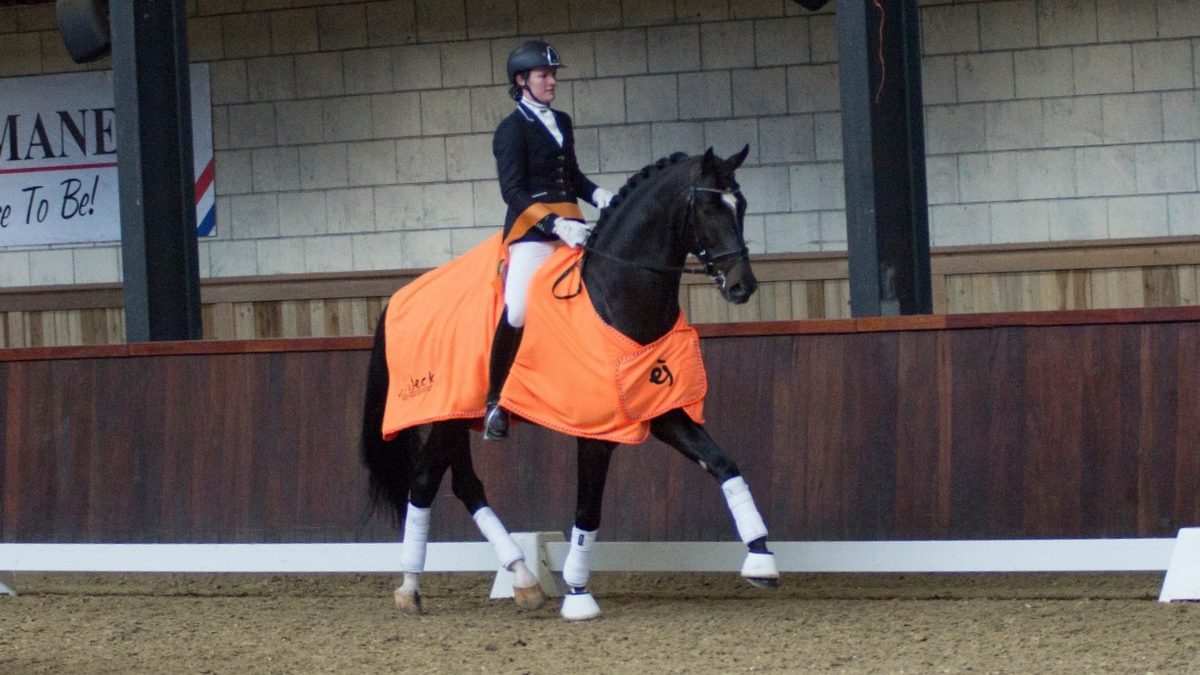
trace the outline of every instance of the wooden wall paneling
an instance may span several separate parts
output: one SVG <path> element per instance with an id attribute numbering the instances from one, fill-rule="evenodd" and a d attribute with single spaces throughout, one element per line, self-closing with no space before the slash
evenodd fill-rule
<path id="1" fill-rule="evenodd" d="M 847 404 L 847 385 L 841 367 L 853 354 L 848 348 L 847 342 L 825 334 L 797 339 L 794 355 L 799 371 L 808 374 L 799 398 L 804 403 L 798 412 L 802 415 L 800 431 L 795 437 L 800 438 L 807 450 L 804 470 L 795 488 L 801 490 L 803 507 L 801 511 L 800 531 L 808 532 L 813 539 L 844 539 L 849 506 L 844 500 L 841 488 L 845 481 L 846 464 L 854 461 L 850 454 L 841 415 Z"/>
<path id="2" fill-rule="evenodd" d="M 280 302 L 268 301 L 252 302 L 254 314 L 254 338 L 279 338 L 285 336 Z"/>
<path id="3" fill-rule="evenodd" d="M 687 290 L 689 300 L 688 304 L 690 309 L 689 320 L 694 323 L 708 323 L 723 322 L 721 318 L 727 315 L 727 308 L 707 288 L 694 284 L 690 284 L 683 287 Z"/>
<path id="4" fill-rule="evenodd" d="M 1200 265 L 1183 265 L 1179 267 L 1180 273 L 1180 293 L 1179 304 L 1182 306 L 1187 306 L 1200 304 Z"/>
<path id="5" fill-rule="evenodd" d="M 1153 307 L 1179 306 L 1182 294 L 1181 284 L 1182 268 L 1175 266 L 1168 267 L 1150 267 L 1142 270 L 1145 306 Z"/>
<path id="6" fill-rule="evenodd" d="M 755 295 L 760 309 L 760 320 L 768 321 L 785 320 L 791 320 L 793 316 L 791 304 L 790 282 L 784 281 L 780 282 L 765 282 L 760 285 Z"/>
<path id="7" fill-rule="evenodd" d="M 54 517 L 59 477 L 56 462 L 59 453 L 52 452 L 51 437 L 53 433 L 53 401 L 48 397 L 29 395 L 42 389 L 37 383 L 46 381 L 49 376 L 49 366 L 39 363 L 10 364 L 9 387 L 6 402 L 8 409 L 7 416 L 10 438 L 6 448 L 6 478 L 12 481 L 4 490 L 6 524 L 4 528 L 5 536 L 18 540 L 38 541 L 29 537 L 38 533 L 54 532 Z M 32 429 L 34 420 L 44 421 L 47 425 Z"/>
<path id="8" fill-rule="evenodd" d="M 1088 308 L 1088 297 L 1090 290 L 1090 276 L 1085 270 L 1062 270 L 1052 272 L 1057 291 L 1056 297 L 1057 305 L 1052 309 L 1071 310 Z"/>
<path id="9" fill-rule="evenodd" d="M 708 430 L 746 474 L 775 540 L 1056 536 L 1170 536 L 1175 528 L 1200 522 L 1197 505 L 1200 423 L 1194 413 L 1200 397 L 1200 321 L 1159 311 L 1157 322 L 1137 323 L 1137 313 L 1062 314 L 1073 325 L 1054 325 L 1048 317 L 982 317 L 950 330 L 901 318 L 870 323 L 799 324 L 804 333 L 709 332 L 703 343 L 710 376 Z M 378 518 L 363 523 L 365 480 L 357 455 L 358 411 L 368 355 L 361 337 L 354 342 L 253 342 L 253 351 L 191 343 L 146 349 L 80 350 L 0 362 L 0 406 L 7 416 L 0 447 L 0 533 L 6 541 L 249 541 L 396 540 L 391 524 Z M 730 541 L 734 535 L 717 486 L 703 471 L 657 441 L 617 451 L 611 472 L 602 538 Z M 521 424 L 508 444 L 475 443 L 474 452 L 494 506 L 513 530 L 569 529 L 574 511 L 575 472 L 573 440 Z M 479 540 L 478 532 L 446 485 L 434 520 L 437 540 Z"/>
<path id="10" fill-rule="evenodd" d="M 947 335 L 946 357 L 950 362 L 949 408 L 950 456 L 948 460 L 940 458 L 939 476 L 948 471 L 949 491 L 947 534 L 954 538 L 985 532 L 1003 537 L 1017 535 L 1023 522 L 1023 498 L 1013 487 L 1023 485 L 1025 458 L 1023 431 L 1025 423 L 1025 403 L 1022 391 L 1026 370 L 1024 345 L 1012 330 L 984 329 L 957 331 Z"/>
<path id="11" fill-rule="evenodd" d="M 93 361 L 90 374 L 93 397 L 89 403 L 94 412 L 90 435 L 80 453 L 91 458 L 87 471 L 90 489 L 87 498 L 89 509 L 84 535 L 77 541 L 96 542 L 137 540 L 145 536 L 150 523 L 138 521 L 144 517 L 146 504 L 138 497 L 158 479 L 146 475 L 138 462 L 140 447 L 134 444 L 133 429 L 150 425 L 150 412 L 142 403 L 146 388 L 153 385 L 145 378 L 150 374 L 137 363 L 98 359 Z M 71 362 L 41 362 L 60 368 L 70 367 Z M 38 447 L 35 452 L 50 452 L 51 447 Z M 59 536 L 47 540 L 65 540 Z"/>
<path id="12" fill-rule="evenodd" d="M 933 313 L 938 314 L 944 314 L 948 313 L 948 298 L 947 275 L 941 273 L 933 272 L 931 275 L 931 292 Z"/>
<path id="13" fill-rule="evenodd" d="M 943 384 L 951 375 L 942 359 L 941 335 L 937 333 L 917 332 L 897 333 L 897 357 L 895 391 L 897 401 L 892 439 L 884 441 L 885 446 L 895 447 L 894 500 L 887 506 L 892 514 L 888 536 L 903 539 L 944 536 L 947 515 L 939 498 L 949 479 L 948 475 L 941 475 L 941 453 L 950 445 L 941 438 L 944 429 L 940 423 L 943 410 L 941 396 L 948 390 Z"/>
<path id="14" fill-rule="evenodd" d="M 253 339 L 256 337 L 257 322 L 254 304 L 253 302 L 235 302 L 232 307 L 233 313 L 233 337 L 238 340 Z"/>
<path id="15" fill-rule="evenodd" d="M 759 442 L 770 460 L 762 461 L 763 466 L 752 466 L 740 458 L 744 471 L 752 477 L 750 483 L 773 540 L 788 540 L 792 533 L 803 531 L 807 521 L 806 486 L 811 451 L 806 432 L 812 422 L 813 406 L 812 376 L 805 362 L 796 358 L 801 341 L 795 336 L 768 337 L 763 349 L 756 349 L 755 341 L 747 340 L 730 343 L 765 360 L 762 383 L 759 388 L 762 398 L 751 402 L 751 409 L 746 412 L 749 424 L 768 439 Z M 758 486 L 764 484 L 763 477 L 769 482 L 765 496 Z M 725 368 L 736 368 L 737 359 L 728 362 Z"/>
<path id="16" fill-rule="evenodd" d="M 1089 304 L 1091 308 L 1145 307 L 1144 286 L 1142 280 L 1142 270 L 1138 268 L 1116 268 L 1091 270 L 1092 281 L 1091 286 L 1092 292 Z"/>
<path id="17" fill-rule="evenodd" d="M 211 423 L 206 431 L 204 447 L 196 458 L 198 474 L 203 466 L 215 479 L 196 484 L 197 498 L 206 496 L 214 506 L 213 520 L 236 541 L 262 541 L 269 533 L 267 494 L 260 481 L 264 479 L 262 471 L 276 472 L 270 450 L 261 442 L 262 430 L 256 417 L 264 412 L 260 395 L 255 389 L 255 380 L 262 375 L 250 367 L 254 362 L 248 354 L 234 358 L 221 359 L 205 374 L 212 393 L 200 400 Z M 297 419 L 303 416 L 300 411 L 293 411 L 287 419 Z M 303 443 L 303 437 L 296 436 L 296 443 Z"/>
<path id="18" fill-rule="evenodd" d="M 367 312 L 368 322 L 366 335 L 373 335 L 380 319 L 385 309 L 390 297 L 372 297 L 367 299 Z"/>
<path id="19" fill-rule="evenodd" d="M 1175 437 L 1173 443 L 1175 454 L 1175 475 L 1173 489 L 1175 497 L 1174 511 L 1177 524 L 1200 522 L 1200 454 L 1196 447 L 1200 432 L 1200 379 L 1193 376 L 1200 363 L 1200 332 L 1195 325 L 1180 326 L 1180 333 L 1175 354 L 1166 354 L 1164 360 L 1169 364 L 1166 375 L 1176 377 L 1178 395 Z M 4 384 L 0 382 L 0 392 Z"/>
<path id="20" fill-rule="evenodd" d="M 313 299 L 307 302 L 309 317 L 309 323 L 310 335 L 318 337 L 328 335 L 326 328 L 326 322 L 324 314 L 326 301 L 319 299 Z"/>
<path id="21" fill-rule="evenodd" d="M 217 340 L 231 340 L 236 338 L 234 314 L 234 303 L 226 302 L 221 302 L 210 305 L 202 306 L 202 310 L 208 308 L 211 313 L 211 321 L 205 320 L 205 338 Z"/>
<path id="22" fill-rule="evenodd" d="M 944 310 L 946 314 L 962 314 L 975 312 L 972 275 L 945 275 L 946 297 L 946 306 Z"/>
<path id="23" fill-rule="evenodd" d="M 365 475 L 361 468 L 357 439 L 361 422 L 362 394 L 365 389 L 368 354 L 364 352 L 337 352 L 329 354 L 322 364 L 303 358 L 288 358 L 288 395 L 283 402 L 281 439 L 287 448 L 295 448 L 297 482 L 310 488 L 298 491 L 300 512 L 311 514 L 313 522 L 306 524 L 312 531 L 311 537 L 320 541 L 336 540 L 339 531 L 353 526 L 356 519 L 366 512 L 367 498 Z M 301 419 L 289 413 L 293 409 L 307 411 Z M 329 378 L 327 372 L 343 373 L 340 378 Z"/>
<path id="24" fill-rule="evenodd" d="M 1149 535 L 1162 536 L 1173 535 L 1179 526 L 1174 508 L 1175 500 L 1176 453 L 1174 445 L 1179 414 L 1195 415 L 1196 411 L 1179 410 L 1178 380 L 1173 371 L 1178 351 L 1179 331 L 1172 326 L 1138 327 L 1139 355 L 1138 371 L 1140 412 L 1138 442 L 1139 470 L 1139 530 Z"/>
<path id="25" fill-rule="evenodd" d="M 259 487 L 263 492 L 264 506 L 263 521 L 267 530 L 294 537 L 297 523 L 288 517 L 295 512 L 300 478 L 295 453 L 295 446 L 309 442 L 308 438 L 288 433 L 294 427 L 299 434 L 306 433 L 305 422 L 316 422 L 303 414 L 316 411 L 305 409 L 302 401 L 296 401 L 288 394 L 302 383 L 289 376 L 285 355 L 270 354 L 254 358 L 261 375 L 252 384 L 250 395 L 262 401 L 261 413 L 255 416 L 253 457 L 254 475 L 264 477 Z M 285 401 L 300 405 L 285 405 Z"/>
<path id="26" fill-rule="evenodd" d="M 1027 462 L 1023 484 L 1024 514 L 1023 528 L 1031 537 L 1062 537 L 1081 530 L 1080 495 L 1082 490 L 1083 450 L 1080 444 L 1085 400 L 1085 374 L 1080 367 L 1077 350 L 1087 330 L 1078 326 L 1021 331 L 1026 353 L 1025 389 L 1026 411 L 1025 437 Z"/>
<path id="27" fill-rule="evenodd" d="M 840 365 L 845 382 L 841 408 L 837 410 L 846 446 L 837 470 L 842 486 L 838 499 L 844 523 L 838 533 L 838 538 L 885 539 L 892 530 L 893 510 L 895 501 L 896 443 L 895 431 L 898 424 L 898 333 L 872 336 L 863 333 L 847 337 L 845 361 Z"/>
<path id="28" fill-rule="evenodd" d="M 52 393 L 53 401 L 49 416 L 42 419 L 52 437 L 51 445 L 46 449 L 54 454 L 55 469 L 54 527 L 56 531 L 69 532 L 71 537 L 82 538 L 87 536 L 89 515 L 93 508 L 90 498 L 93 494 L 94 478 L 92 468 L 97 457 L 103 451 L 95 442 L 96 411 L 93 405 L 96 363 L 89 361 L 74 361 L 66 368 L 51 368 L 49 389 Z"/>
<path id="29" fill-rule="evenodd" d="M 828 280 L 823 283 L 824 297 L 823 301 L 824 313 L 824 318 L 851 318 L 849 280 Z"/>
<path id="30" fill-rule="evenodd" d="M 41 320 L 43 312 L 38 311 L 28 312 L 25 329 L 25 346 L 30 347 L 39 346 L 43 346 Z"/>
<path id="31" fill-rule="evenodd" d="M 284 301 L 282 308 L 284 323 L 288 328 L 290 336 L 301 337 L 313 337 L 312 320 L 312 314 L 310 308 L 311 300 L 296 300 L 294 301 Z"/>
<path id="32" fill-rule="evenodd" d="M 1085 378 L 1082 392 L 1080 439 L 1082 458 L 1080 528 L 1093 535 L 1110 537 L 1136 531 L 1136 495 L 1137 457 L 1136 444 L 1128 442 L 1123 432 L 1139 414 L 1136 403 L 1139 390 L 1136 377 L 1130 377 L 1138 368 L 1135 345 L 1128 344 L 1130 335 L 1119 326 L 1095 326 L 1084 334 L 1076 348 L 1080 357 L 1077 366 Z"/>
<path id="33" fill-rule="evenodd" d="M 794 314 L 794 318 L 829 318 L 829 313 L 826 309 L 825 281 L 809 281 L 801 282 L 803 289 L 803 299 L 805 310 L 802 314 Z"/>

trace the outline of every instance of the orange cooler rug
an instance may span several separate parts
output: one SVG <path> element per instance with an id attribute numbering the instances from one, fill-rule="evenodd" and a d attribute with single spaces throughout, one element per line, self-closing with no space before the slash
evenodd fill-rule
<path id="1" fill-rule="evenodd" d="M 579 287 L 577 263 L 583 251 L 562 246 L 542 266 L 530 285 L 526 324 L 522 342 L 501 397 L 501 405 L 519 417 L 563 433 L 630 444 L 642 443 L 649 435 L 649 420 L 678 406 L 701 424 L 707 384 L 697 333 L 681 314 L 671 332 L 649 345 L 639 345 L 602 321 L 595 311 L 585 288 L 572 298 L 560 298 Z M 382 431 L 386 439 L 408 427 L 453 418 L 481 418 L 485 410 L 488 360 L 495 329 L 504 305 L 497 281 L 504 251 L 499 233 L 454 260 L 419 277 L 393 294 L 386 311 L 387 359 L 390 381 Z M 554 283 L 566 272 L 568 277 L 554 290 Z"/>

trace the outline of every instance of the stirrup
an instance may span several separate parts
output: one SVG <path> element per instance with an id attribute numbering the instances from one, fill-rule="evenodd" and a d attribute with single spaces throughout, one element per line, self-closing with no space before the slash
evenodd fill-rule
<path id="1" fill-rule="evenodd" d="M 507 438 L 507 434 L 509 425 L 509 413 L 498 405 L 489 405 L 483 421 L 483 439 L 489 441 L 503 440 Z"/>

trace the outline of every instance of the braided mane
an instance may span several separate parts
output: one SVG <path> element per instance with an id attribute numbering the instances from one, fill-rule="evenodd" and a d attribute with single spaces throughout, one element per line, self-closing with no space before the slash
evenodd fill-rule
<path id="1" fill-rule="evenodd" d="M 630 195 L 640 187 L 644 186 L 651 178 L 661 174 L 664 169 L 689 158 L 688 154 L 681 152 L 676 152 L 667 157 L 660 158 L 656 162 L 647 165 L 629 177 L 625 184 L 613 198 L 608 207 L 602 210 L 593 229 L 597 233 L 608 221 L 612 220 L 621 209 L 623 202 L 627 201 Z"/>

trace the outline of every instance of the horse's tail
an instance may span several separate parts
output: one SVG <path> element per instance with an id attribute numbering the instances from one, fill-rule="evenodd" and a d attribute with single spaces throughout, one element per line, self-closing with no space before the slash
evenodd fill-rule
<path id="1" fill-rule="evenodd" d="M 386 510 L 399 523 L 405 516 L 412 470 L 413 457 L 419 444 L 419 433 L 415 427 L 402 430 L 394 438 L 385 441 L 382 436 L 382 426 L 389 385 L 389 377 L 386 358 L 385 311 L 379 320 L 375 335 L 367 378 L 361 444 L 361 458 L 369 474 L 369 496 L 372 510 Z"/>

